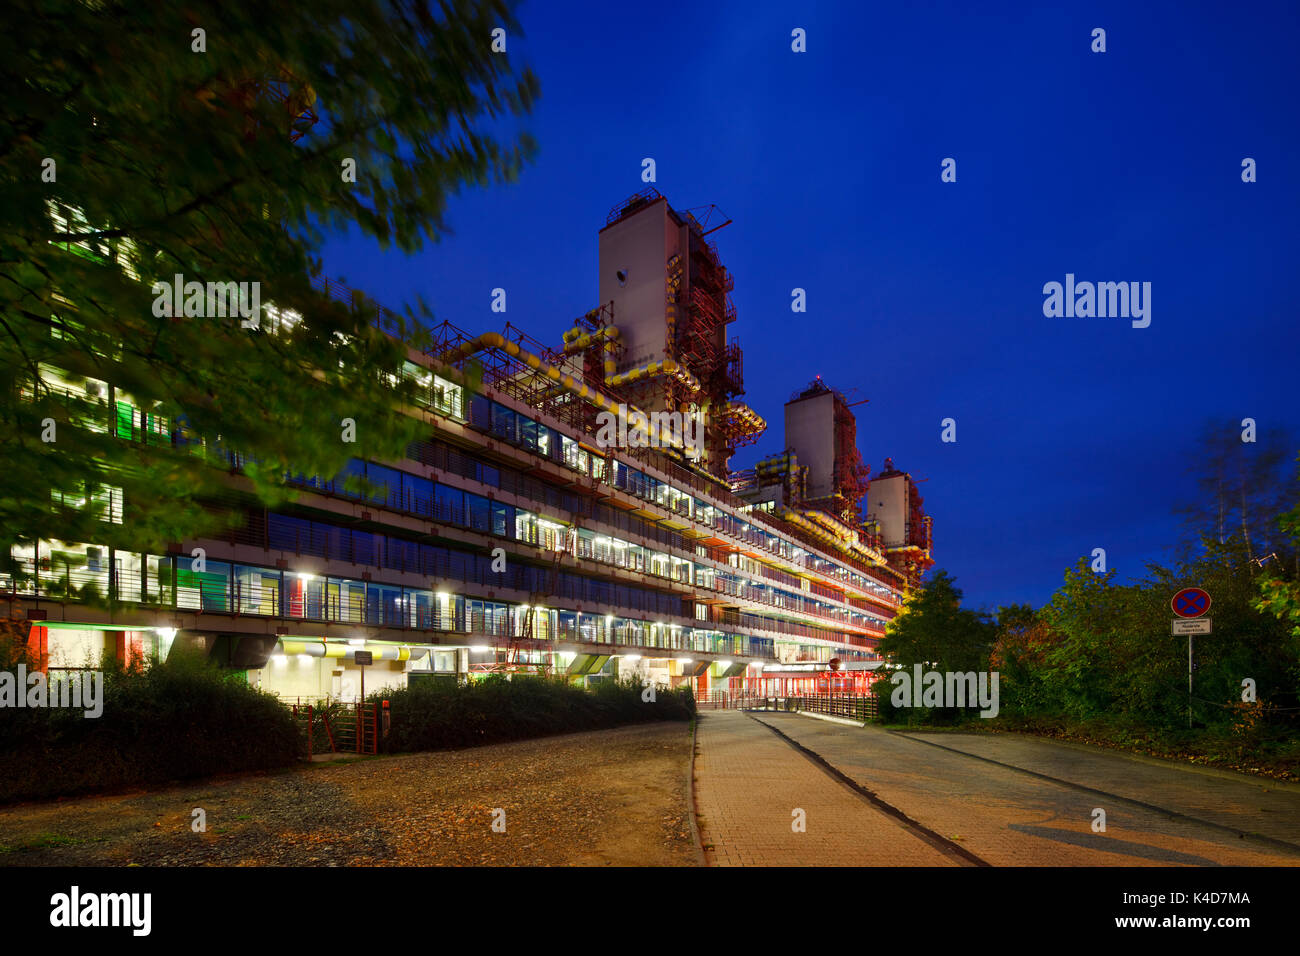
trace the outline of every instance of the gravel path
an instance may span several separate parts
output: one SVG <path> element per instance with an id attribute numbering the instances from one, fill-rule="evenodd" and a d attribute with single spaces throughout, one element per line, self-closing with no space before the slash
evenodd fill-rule
<path id="1" fill-rule="evenodd" d="M 234 777 L 159 791 L 0 808 L 0 865 L 186 865 L 251 866 L 266 865 L 354 866 L 377 865 L 695 865 L 698 856 L 690 832 L 687 786 L 691 739 L 687 723 L 666 722 L 454 751 L 385 757 L 307 767 L 277 774 Z M 206 833 L 191 829 L 195 807 L 206 811 Z M 494 810 L 504 809 L 504 832 L 493 832 Z"/>

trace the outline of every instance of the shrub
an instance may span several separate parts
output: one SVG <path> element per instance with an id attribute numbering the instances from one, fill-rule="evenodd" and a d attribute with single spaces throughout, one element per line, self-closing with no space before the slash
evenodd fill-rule
<path id="1" fill-rule="evenodd" d="M 224 671 L 201 662 L 172 662 L 125 670 L 106 660 L 103 666 L 103 714 L 88 720 L 80 708 L 5 709 L 0 715 L 0 801 L 48 798 L 129 786 L 152 785 L 221 773 L 264 770 L 292 765 L 300 754 L 299 734 L 292 717 L 273 697 L 249 686 L 242 672 Z"/>
<path id="2" fill-rule="evenodd" d="M 630 723 L 657 720 L 689 720 L 695 713 L 694 697 L 689 687 L 674 691 L 656 689 L 653 701 L 644 700 L 645 685 L 635 679 L 624 681 L 603 680 L 587 691 L 561 678 L 492 675 L 483 680 L 457 685 L 418 681 L 403 689 L 377 692 L 370 701 L 390 701 L 391 729 L 382 746 L 389 752 L 451 749 L 612 727 Z"/>

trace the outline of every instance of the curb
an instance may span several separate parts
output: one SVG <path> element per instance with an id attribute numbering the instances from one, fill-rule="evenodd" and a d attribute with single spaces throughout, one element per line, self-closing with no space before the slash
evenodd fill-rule
<path id="1" fill-rule="evenodd" d="M 687 771 L 688 815 L 691 833 L 695 849 L 697 865 L 705 867 L 709 866 L 708 858 L 703 846 L 701 834 L 697 821 L 699 815 L 696 796 L 695 777 L 695 759 L 698 747 L 698 738 L 699 724 L 702 716 L 697 708 L 695 719 L 692 724 L 691 747 L 691 757 Z"/>
<path id="2" fill-rule="evenodd" d="M 765 727 L 813 762 L 828 775 L 853 791 L 874 807 L 899 822 L 915 836 L 946 855 L 959 857 L 967 866 L 988 867 L 993 866 L 965 847 L 945 837 L 911 817 L 899 808 L 885 801 L 872 791 L 839 769 L 818 753 L 795 740 L 771 724 L 750 715 L 755 721 Z M 851 726 L 862 726 L 855 723 Z"/>
<path id="3" fill-rule="evenodd" d="M 1136 806 L 1171 818 L 1184 820 L 1225 832 L 1242 839 L 1253 840 L 1285 849 L 1293 853 L 1300 849 L 1300 845 L 1258 833 L 1244 831 L 1234 826 L 1220 823 L 1125 796 L 1046 774 L 923 739 L 911 733 L 888 731 L 896 736 L 962 756 L 1011 770 L 1077 790 Z"/>
<path id="4" fill-rule="evenodd" d="M 807 717 L 861 729 L 865 726 L 865 722 L 855 720 L 847 718 L 804 711 L 794 711 L 794 715 Z M 754 713 L 768 713 L 765 711 L 758 711 Z"/>

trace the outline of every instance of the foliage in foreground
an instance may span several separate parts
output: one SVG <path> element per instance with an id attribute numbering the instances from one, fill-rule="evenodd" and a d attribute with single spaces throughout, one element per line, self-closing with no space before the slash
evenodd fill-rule
<path id="1" fill-rule="evenodd" d="M 406 688 L 372 694 L 371 701 L 390 700 L 391 730 L 383 746 L 389 753 L 458 748 L 613 727 L 630 723 L 659 720 L 689 720 L 695 713 L 694 695 L 689 687 L 678 690 L 655 689 L 653 702 L 644 699 L 647 688 L 635 679 L 627 681 L 601 680 L 589 691 L 563 680 L 523 676 L 508 680 L 496 674 L 481 681 L 458 685 L 416 681 Z"/>
<path id="2" fill-rule="evenodd" d="M 1145 577 L 1127 586 L 1116 582 L 1114 572 L 1095 573 L 1085 559 L 1066 573 L 1064 583 L 1041 610 L 1018 604 L 1000 609 L 995 623 L 960 606 L 961 593 L 947 574 L 939 571 L 914 603 L 892 625 L 880 649 L 891 663 L 943 671 L 992 670 L 999 674 L 999 716 L 991 721 L 978 717 L 976 709 L 893 708 L 889 700 L 894 687 L 886 678 L 875 683 L 882 720 L 889 723 L 960 723 L 978 728 L 1005 727 L 1102 742 L 1147 753 L 1180 754 L 1234 766 L 1267 764 L 1287 773 L 1300 769 L 1300 639 L 1289 615 L 1261 603 L 1259 570 L 1244 556 L 1243 541 L 1230 537 L 1222 544 L 1206 539 L 1202 555 L 1169 568 L 1151 564 Z M 1169 601 L 1175 592 L 1190 585 L 1204 586 L 1213 596 L 1213 634 L 1194 641 L 1193 729 L 1188 729 L 1187 638 L 1171 634 Z M 1243 701 L 1244 680 L 1253 681 L 1255 702 Z"/>
<path id="3" fill-rule="evenodd" d="M 916 663 L 922 665 L 923 671 L 966 672 L 985 670 L 995 635 L 995 626 L 985 614 L 961 607 L 962 593 L 952 576 L 942 569 L 934 571 L 922 592 L 909 602 L 906 610 L 891 622 L 878 648 L 879 652 L 890 664 L 902 666 L 910 676 Z M 876 697 L 880 721 L 888 723 L 949 723 L 963 719 L 967 713 L 955 708 L 893 707 L 892 697 L 895 687 L 887 674 L 873 682 L 872 692 Z"/>
<path id="4" fill-rule="evenodd" d="M 1002 627 L 994 663 L 1006 667 L 1003 689 L 1004 711 L 1009 717 L 1053 714 L 1072 719 L 1111 718 L 1161 729 L 1187 726 L 1187 638 L 1171 635 L 1169 599 L 1182 587 L 1202 585 L 1212 594 L 1213 635 L 1194 639 L 1193 718 L 1200 725 L 1225 725 L 1238 720 L 1244 679 L 1253 681 L 1261 712 L 1270 707 L 1279 717 L 1297 705 L 1300 686 L 1300 642 L 1284 621 L 1256 609 L 1257 583 L 1227 549 L 1212 544 L 1204 557 L 1176 570 L 1152 565 L 1147 576 L 1133 585 L 1116 585 L 1113 573 L 1096 574 L 1082 564 L 1066 574 L 1066 582 L 1028 627 Z"/>
<path id="5" fill-rule="evenodd" d="M 123 669 L 110 660 L 103 663 L 103 713 L 89 720 L 80 708 L 3 709 L 0 713 L 0 802 L 46 798 L 128 787 L 162 785 L 174 781 L 225 773 L 268 770 L 293 765 L 301 751 L 298 732 L 290 713 L 273 697 L 250 686 L 242 672 L 225 671 L 201 662 L 182 661 L 148 665 L 139 669 Z M 21 655 L 6 654 L 0 670 L 15 671 Z"/>
<path id="6" fill-rule="evenodd" d="M 494 29 L 509 31 L 512 50 L 521 32 L 507 0 L 315 0 L 310 4 L 43 2 L 6 3 L 0 42 L 0 190 L 0 458 L 14 466 L 0 470 L 0 572 L 27 574 L 22 564 L 6 568 L 11 547 L 50 537 L 138 551 L 212 532 L 223 522 L 200 505 L 225 487 L 221 475 L 230 455 L 239 454 L 247 487 L 268 502 L 291 495 L 287 474 L 336 476 L 352 458 L 397 459 L 419 430 L 393 407 L 414 401 L 422 386 L 395 377 L 408 351 L 374 325 L 377 307 L 359 296 L 346 305 L 313 286 L 327 232 L 345 231 L 410 253 L 448 233 L 447 202 L 466 188 L 513 180 L 536 149 L 529 135 L 513 129 L 538 94 L 537 78 L 491 46 Z M 393 334 L 417 344 L 428 309 L 384 316 Z M 233 314 L 238 283 L 263 314 Z M 110 491 L 127 511 L 122 523 L 102 520 Z M 183 303 L 160 301 L 160 291 L 199 282 Z M 276 328 L 270 306 L 300 318 Z"/>
<path id="7" fill-rule="evenodd" d="M 1018 731 L 1050 738 L 1080 742 L 1148 756 L 1180 760 L 1195 764 L 1259 773 L 1281 779 L 1300 780 L 1300 735 L 1293 724 L 1283 720 L 1263 720 L 1261 711 L 1248 709 L 1243 705 L 1232 722 L 1206 725 L 1189 729 L 1185 726 L 1154 729 L 1130 718 L 1099 716 L 1083 720 L 1048 716 L 1016 717 L 998 717 L 989 729 Z"/>

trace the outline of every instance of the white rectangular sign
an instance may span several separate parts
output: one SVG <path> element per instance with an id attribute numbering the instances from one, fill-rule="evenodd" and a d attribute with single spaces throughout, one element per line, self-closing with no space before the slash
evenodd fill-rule
<path id="1" fill-rule="evenodd" d="M 1172 620 L 1172 634 L 1176 636 L 1183 635 L 1198 635 L 1211 633 L 1211 618 L 1182 619 Z"/>

